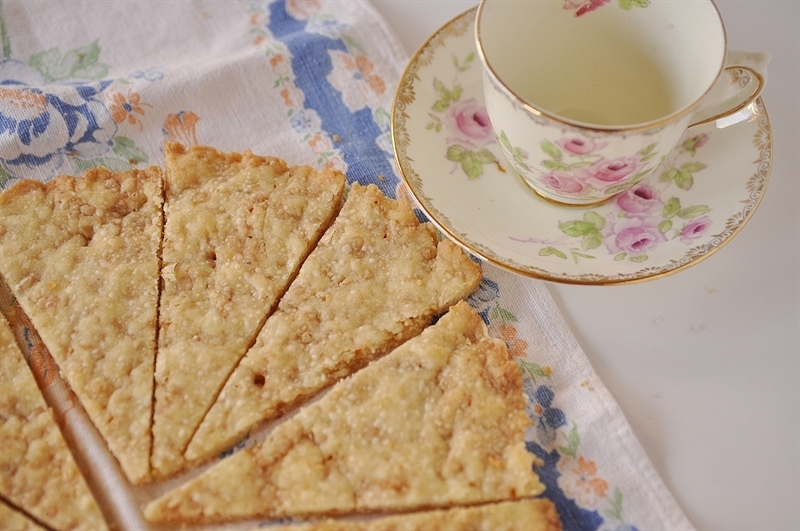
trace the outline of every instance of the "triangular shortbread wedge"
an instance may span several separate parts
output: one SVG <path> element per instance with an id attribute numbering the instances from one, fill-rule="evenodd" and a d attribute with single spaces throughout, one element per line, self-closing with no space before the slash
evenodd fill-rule
<path id="1" fill-rule="evenodd" d="M 77 466 L 14 337 L 8 322 L 0 315 L 0 373 L 2 380 L 0 387 L 0 496 L 51 528 L 60 530 L 79 529 L 107 529 L 97 504 Z M 18 529 L 16 521 L 36 524 L 6 505 L 7 517 L 0 514 L 0 529 Z"/>
<path id="2" fill-rule="evenodd" d="M 156 475 L 167 476 L 186 466 L 183 451 L 234 367 L 252 344 L 262 324 L 340 208 L 346 182 L 345 174 L 332 170 L 315 170 L 306 166 L 289 167 L 282 159 L 256 156 L 251 153 L 223 153 L 209 147 L 197 146 L 188 149 L 172 142 L 164 147 L 166 180 L 162 283 L 154 413 L 152 465 Z"/>
<path id="3" fill-rule="evenodd" d="M 560 531 L 562 527 L 561 521 L 554 504 L 547 498 L 533 498 L 514 501 L 507 501 L 476 506 L 450 508 L 387 516 L 361 520 L 327 519 L 311 523 L 295 524 L 281 527 L 280 531 L 432 531 L 436 530 L 459 531 Z"/>
<path id="4" fill-rule="evenodd" d="M 20 512 L 16 510 L 0 500 L 0 531 L 47 531 L 47 530 Z"/>
<path id="5" fill-rule="evenodd" d="M 254 517 L 265 518 L 429 509 L 538 496 L 544 489 L 532 467 L 536 458 L 524 448 L 524 431 L 531 421 L 525 412 L 521 376 L 503 341 L 489 337 L 481 317 L 463 300 L 424 332 L 332 387 L 327 394 L 275 428 L 265 439 L 222 460 L 196 478 L 147 505 L 144 516 L 151 522 L 167 523 L 216 522 Z"/>
<path id="6" fill-rule="evenodd" d="M 0 500 L 0 531 L 48 531 L 36 522 L 7 504 Z"/>
<path id="7" fill-rule="evenodd" d="M 0 271 L 71 387 L 131 482 L 139 483 L 149 478 L 149 465 L 159 266 L 158 252 L 162 233 L 162 181 L 160 168 L 114 172 L 101 168 L 89 170 L 82 178 L 58 177 L 46 184 L 24 180 L 0 195 Z"/>
<path id="8" fill-rule="evenodd" d="M 435 231 L 429 223 L 419 223 L 408 201 L 388 199 L 375 185 L 361 186 L 356 183 L 352 186 L 340 214 L 306 261 L 276 310 L 265 323 L 254 344 L 234 371 L 187 448 L 186 457 L 191 460 L 204 460 L 231 446 L 264 420 L 277 417 L 289 407 L 297 404 L 419 333 L 432 319 L 472 292 L 480 282 L 482 269 L 449 240 L 438 242 Z"/>

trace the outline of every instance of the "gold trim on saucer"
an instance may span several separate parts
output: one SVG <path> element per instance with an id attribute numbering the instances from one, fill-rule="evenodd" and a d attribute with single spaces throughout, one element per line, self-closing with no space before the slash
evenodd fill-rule
<path id="1" fill-rule="evenodd" d="M 419 163 L 408 156 L 411 139 L 408 108 L 417 100 L 421 79 L 420 70 L 431 64 L 439 52 L 446 48 L 448 39 L 455 37 L 464 38 L 465 34 L 474 30 L 476 6 L 449 21 L 425 41 L 412 56 L 401 77 L 396 91 L 392 109 L 391 126 L 392 143 L 400 176 L 417 204 L 427 217 L 442 233 L 485 262 L 528 277 L 565 284 L 586 285 L 608 285 L 631 284 L 666 277 L 708 258 L 733 239 L 750 219 L 762 200 L 771 174 L 773 141 L 771 124 L 765 107 L 760 97 L 751 105 L 752 117 L 747 121 L 757 127 L 752 142 L 759 154 L 753 163 L 754 174 L 746 180 L 746 190 L 734 213 L 714 223 L 719 231 L 704 239 L 702 244 L 689 248 L 672 258 L 667 256 L 657 264 L 629 272 L 598 272 L 587 265 L 587 271 L 575 273 L 559 272 L 554 268 L 546 269 L 535 264 L 524 264 L 478 242 L 455 226 L 446 213 L 439 211 L 425 191 L 425 181 L 414 168 Z M 530 200 L 545 205 L 531 192 Z M 575 212 L 571 205 L 563 208 L 565 212 Z"/>

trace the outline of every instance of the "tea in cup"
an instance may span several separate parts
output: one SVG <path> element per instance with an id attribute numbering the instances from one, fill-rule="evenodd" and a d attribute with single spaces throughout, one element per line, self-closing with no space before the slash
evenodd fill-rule
<path id="1" fill-rule="evenodd" d="M 538 195 L 560 204 L 586 206 L 601 203 L 636 185 L 662 162 L 689 127 L 728 117 L 728 126 L 737 120 L 741 110 L 754 102 L 765 85 L 768 54 L 728 52 L 726 34 L 720 14 L 712 0 L 585 0 L 481 0 L 476 16 L 475 37 L 482 66 L 485 106 L 497 141 L 510 165 Z"/>

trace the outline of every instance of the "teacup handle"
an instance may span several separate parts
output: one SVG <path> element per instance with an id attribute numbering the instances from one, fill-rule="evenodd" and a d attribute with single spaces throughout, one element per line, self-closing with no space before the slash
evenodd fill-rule
<path id="1" fill-rule="evenodd" d="M 724 122 L 720 122 L 717 126 L 726 127 L 749 118 L 752 114 L 748 112 L 739 112 L 745 109 L 756 100 L 765 86 L 767 77 L 767 66 L 771 58 L 768 53 L 758 52 L 744 52 L 732 51 L 727 54 L 724 70 L 730 75 L 720 77 L 693 116 L 690 127 L 708 123 L 725 118 Z"/>

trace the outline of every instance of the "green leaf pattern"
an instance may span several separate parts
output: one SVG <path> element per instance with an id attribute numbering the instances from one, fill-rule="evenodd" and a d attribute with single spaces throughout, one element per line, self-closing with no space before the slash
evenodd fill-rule
<path id="1" fill-rule="evenodd" d="M 610 484 L 605 478 L 603 472 L 591 455 L 591 451 L 584 450 L 579 424 L 569 421 L 556 404 L 558 397 L 552 390 L 550 379 L 558 377 L 558 372 L 550 368 L 527 360 L 516 359 L 525 383 L 529 413 L 540 428 L 549 416 L 560 417 L 552 439 L 548 442 L 543 442 L 538 435 L 538 430 L 532 428 L 530 437 L 534 437 L 534 447 L 554 460 L 554 464 L 545 465 L 546 469 L 552 465 L 558 473 L 548 470 L 543 471 L 548 490 L 552 488 L 559 490 L 581 508 L 591 511 L 595 510 L 602 514 L 607 523 L 616 522 L 622 530 L 626 525 L 623 491 L 618 486 Z M 592 391 L 592 385 L 588 381 L 580 386 L 588 392 Z"/>
<path id="2" fill-rule="evenodd" d="M 108 75 L 109 66 L 99 61 L 101 50 L 97 40 L 88 45 L 67 51 L 63 53 L 56 47 L 34 54 L 29 60 L 29 65 L 40 72 L 48 84 L 66 80 L 81 79 L 100 79 Z"/>
<path id="3" fill-rule="evenodd" d="M 694 158 L 708 140 L 708 135 L 700 134 L 687 139 L 667 156 L 660 166 L 658 184 L 640 184 L 614 198 L 613 209 L 586 209 L 581 216 L 559 222 L 558 230 L 570 239 L 572 243 L 543 242 L 538 252 L 540 256 L 577 263 L 581 260 L 597 258 L 604 249 L 616 261 L 628 261 L 639 264 L 646 263 L 650 253 L 667 242 L 678 240 L 687 246 L 711 229 L 711 221 L 708 216 L 712 207 L 702 204 L 684 204 L 686 194 L 709 165 Z M 557 142 L 544 141 L 541 146 L 542 150 L 551 160 L 554 168 L 566 165 L 564 151 Z M 638 153 L 644 158 L 654 154 L 655 143 Z M 571 168 L 578 167 L 572 162 Z"/>
<path id="4" fill-rule="evenodd" d="M 426 129 L 439 133 L 443 133 L 447 135 L 446 159 L 454 163 L 456 168 L 469 180 L 477 179 L 485 175 L 484 167 L 488 164 L 499 164 L 498 156 L 490 150 L 495 140 L 482 102 L 478 102 L 473 98 L 463 100 L 463 88 L 460 82 L 461 75 L 475 67 L 476 54 L 472 52 L 463 57 L 452 56 L 454 75 L 447 83 L 438 77 L 433 78 L 434 103 L 430 107 Z"/>
<path id="5" fill-rule="evenodd" d="M 44 178 L 51 177 L 58 173 L 82 173 L 87 169 L 103 166 L 115 171 L 124 171 L 138 164 L 146 164 L 149 156 L 124 132 L 127 127 L 143 128 L 142 121 L 150 107 L 133 88 L 133 80 L 127 78 L 107 79 L 112 68 L 102 60 L 102 46 L 97 39 L 86 44 L 65 50 L 55 46 L 32 54 L 26 62 L 14 59 L 12 52 L 12 34 L 7 31 L 2 1 L 0 4 L 0 31 L 2 38 L 4 56 L 14 60 L 17 68 L 24 72 L 24 79 L 34 80 L 35 92 L 26 84 L 12 86 L 7 93 L 9 98 L 29 98 L 33 93 L 43 119 L 36 118 L 42 127 L 30 143 L 20 142 L 24 149 L 7 160 L 0 157 L 0 186 L 4 187 L 12 180 L 27 177 L 31 171 Z M 132 78 L 141 78 L 147 81 L 156 81 L 164 75 L 158 68 L 151 68 L 146 71 L 131 74 Z M 20 134 L 15 123 L 10 123 L 10 134 Z"/>

